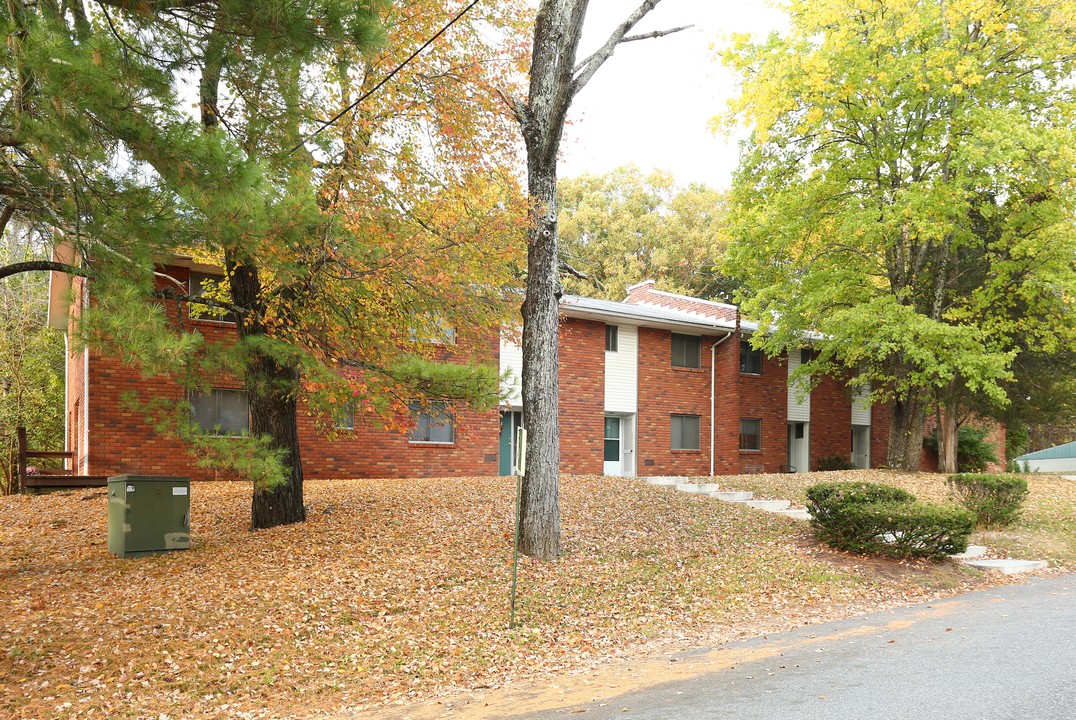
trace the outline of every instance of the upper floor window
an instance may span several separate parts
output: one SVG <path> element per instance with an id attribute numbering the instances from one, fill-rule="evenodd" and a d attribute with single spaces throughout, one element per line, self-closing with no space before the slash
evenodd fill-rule
<path id="1" fill-rule="evenodd" d="M 605 338 L 606 342 L 605 349 L 608 352 L 618 352 L 618 326 L 614 325 L 605 325 Z"/>
<path id="2" fill-rule="evenodd" d="M 415 402 L 410 403 L 409 407 L 414 418 L 414 425 L 409 434 L 409 441 L 413 443 L 454 443 L 454 419 L 446 403 L 442 401 L 435 401 L 424 407 L 421 403 Z"/>
<path id="3" fill-rule="evenodd" d="M 805 364 L 809 363 L 813 360 L 814 356 L 814 352 L 812 348 L 802 348 L 800 351 L 800 360 L 801 364 Z"/>
<path id="4" fill-rule="evenodd" d="M 218 290 L 225 281 L 225 277 L 195 272 L 190 272 L 190 295 L 198 297 L 208 293 L 213 299 L 230 300 L 226 293 L 223 297 Z M 190 316 L 194 319 L 219 321 L 223 322 L 236 323 L 238 318 L 235 314 L 227 310 L 206 305 L 191 303 L 189 309 Z"/>
<path id="5" fill-rule="evenodd" d="M 762 351 L 753 348 L 748 340 L 742 340 L 740 344 L 740 372 L 744 374 L 762 375 Z"/>
<path id="6" fill-rule="evenodd" d="M 206 393 L 190 393 L 188 397 L 191 407 L 193 422 L 203 431 L 209 434 L 232 436 L 245 435 L 249 433 L 249 418 L 248 397 L 246 391 L 229 389 L 214 389 Z"/>
<path id="7" fill-rule="evenodd" d="M 672 366 L 676 367 L 697 369 L 701 368 L 701 339 L 697 336 L 672 333 Z"/>

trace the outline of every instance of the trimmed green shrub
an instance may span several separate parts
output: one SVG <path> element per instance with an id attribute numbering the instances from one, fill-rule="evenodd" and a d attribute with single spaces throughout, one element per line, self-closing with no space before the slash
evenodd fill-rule
<path id="1" fill-rule="evenodd" d="M 821 483 L 806 488 L 807 508 L 817 521 L 824 522 L 834 513 L 840 511 L 844 506 L 852 504 L 865 504 L 885 502 L 914 502 L 916 498 L 913 494 L 903 489 L 883 484 L 858 481 L 859 482 L 843 482 Z"/>
<path id="2" fill-rule="evenodd" d="M 1009 525 L 1017 519 L 1029 492 L 1026 479 L 1011 475 L 987 474 L 957 474 L 948 476 L 948 486 L 957 499 L 969 510 L 977 516 L 979 525 L 983 527 L 995 527 Z"/>
<path id="3" fill-rule="evenodd" d="M 833 471 L 850 470 L 854 469 L 854 465 L 846 458 L 838 456 L 820 458 L 817 462 L 817 470 L 821 472 L 828 471 Z"/>
<path id="4" fill-rule="evenodd" d="M 837 548 L 855 552 L 888 555 L 898 557 L 922 557 L 940 559 L 966 550 L 969 538 L 975 526 L 975 515 L 964 508 L 913 502 L 883 502 L 845 505 L 831 520 L 830 526 L 825 529 L 825 541 Z"/>
<path id="5" fill-rule="evenodd" d="M 965 550 L 976 519 L 973 513 L 955 506 L 940 506 L 915 502 L 914 495 L 900 488 L 881 484 L 861 482 L 815 484 L 807 489 L 807 506 L 812 515 L 812 525 L 817 537 L 833 547 L 854 552 L 881 554 L 902 557 L 909 556 L 939 558 Z"/>

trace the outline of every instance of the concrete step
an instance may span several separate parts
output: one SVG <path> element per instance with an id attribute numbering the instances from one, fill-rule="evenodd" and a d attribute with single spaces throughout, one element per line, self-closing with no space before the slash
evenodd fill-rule
<path id="1" fill-rule="evenodd" d="M 975 559 L 963 561 L 968 565 L 986 570 L 991 570 L 1007 574 L 1014 574 L 1030 572 L 1046 568 L 1049 564 L 1045 561 L 1036 561 L 1005 559 Z"/>
<path id="2" fill-rule="evenodd" d="M 686 482 L 688 478 L 681 476 L 651 476 L 644 479 L 650 484 L 661 486 L 674 486 Z"/>
<path id="3" fill-rule="evenodd" d="M 721 487 L 715 483 L 689 483 L 678 483 L 676 486 L 679 491 L 698 494 L 707 494 L 717 492 Z"/>
<path id="4" fill-rule="evenodd" d="M 753 492 L 747 491 L 718 491 L 709 493 L 709 496 L 728 502 L 743 502 L 752 500 L 754 496 Z"/>
<path id="5" fill-rule="evenodd" d="M 965 552 L 949 556 L 954 559 L 961 560 L 971 559 L 981 557 L 987 553 L 987 546 L 969 545 Z"/>
<path id="6" fill-rule="evenodd" d="M 744 501 L 738 501 L 748 506 L 761 510 L 772 512 L 786 510 L 792 504 L 787 500 L 748 500 Z"/>
<path id="7" fill-rule="evenodd" d="M 775 511 L 775 514 L 784 515 L 791 518 L 799 520 L 810 520 L 812 516 L 810 514 L 806 509 L 785 509 Z"/>

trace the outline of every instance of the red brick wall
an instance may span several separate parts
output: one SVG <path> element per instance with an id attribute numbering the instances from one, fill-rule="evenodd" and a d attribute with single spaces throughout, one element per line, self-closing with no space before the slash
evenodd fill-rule
<path id="1" fill-rule="evenodd" d="M 566 473 L 587 474 L 603 474 L 604 442 L 605 331 L 605 323 L 566 318 L 560 322 L 559 372 L 559 414 L 561 449 L 561 470 Z"/>
<path id="2" fill-rule="evenodd" d="M 816 470 L 819 459 L 834 457 L 839 457 L 846 461 L 851 459 L 851 398 L 843 381 L 826 375 L 811 392 L 811 407 L 809 463 L 811 470 Z"/>
<path id="3" fill-rule="evenodd" d="M 718 338 L 703 336 L 701 340 L 701 369 L 691 369 L 672 367 L 671 331 L 639 328 L 638 383 L 638 406 L 637 475 L 705 475 L 709 473 L 710 402 L 710 347 Z M 700 417 L 700 450 L 671 450 L 671 418 L 673 414 L 696 415 Z"/>
<path id="4" fill-rule="evenodd" d="M 740 380 L 739 365 L 739 337 L 734 334 L 721 341 L 715 352 L 715 381 L 716 387 L 715 400 L 714 471 L 716 475 L 740 473 L 741 459 L 739 448 L 739 433 L 742 401 L 739 389 Z M 704 438 L 704 452 L 708 452 L 708 438 Z M 704 345 L 704 356 L 708 355 L 709 345 Z"/>
<path id="5" fill-rule="evenodd" d="M 499 419 L 496 411 L 485 413 L 461 412 L 457 418 L 456 441 L 450 444 L 410 443 L 405 432 L 382 430 L 372 418 L 357 417 L 355 431 L 341 431 L 332 439 L 319 430 L 305 403 L 300 400 L 298 413 L 301 455 L 305 476 L 313 478 L 369 476 L 400 477 L 497 474 Z M 190 476 L 195 479 L 230 479 L 199 468 L 184 442 L 157 434 L 145 413 L 121 401 L 123 393 L 136 393 L 140 402 L 162 398 L 174 403 L 183 399 L 183 389 L 168 376 L 143 378 L 138 370 L 124 365 L 120 360 L 91 351 L 89 383 L 89 473 L 108 475 L 128 473 Z M 198 329 L 211 342 L 234 342 L 235 328 L 229 323 L 184 319 L 185 327 Z M 460 354 L 495 361 L 498 340 L 494 332 L 484 347 L 466 349 Z M 242 389 L 242 383 L 234 376 L 214 379 L 214 388 Z M 69 358 L 69 377 L 79 381 L 82 354 Z M 168 274 L 184 283 L 188 277 L 187 268 L 168 267 Z M 178 317 L 175 303 L 167 303 L 168 316 L 174 320 Z M 601 426 L 599 422 L 598 444 L 601 440 Z"/>
<path id="6" fill-rule="evenodd" d="M 888 462 L 888 449 L 890 429 L 892 424 L 892 404 L 874 404 L 871 410 L 871 431 L 870 462 L 871 468 L 885 467 Z"/>
<path id="7" fill-rule="evenodd" d="M 740 418 L 761 419 L 761 451 L 739 451 L 741 473 L 780 472 L 782 467 L 787 464 L 787 408 L 788 388 L 787 383 L 788 369 L 784 358 L 773 358 L 762 355 L 762 375 L 739 374 L 738 381 L 740 396 Z M 739 344 L 736 342 L 737 366 L 739 362 Z"/>

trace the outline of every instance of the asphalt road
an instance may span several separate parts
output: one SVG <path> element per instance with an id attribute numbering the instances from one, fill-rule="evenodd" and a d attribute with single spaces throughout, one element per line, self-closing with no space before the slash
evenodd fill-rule
<path id="1" fill-rule="evenodd" d="M 775 719 L 784 720 L 898 720 L 920 718 L 955 720 L 1076 720 L 1076 575 L 1040 579 L 908 608 L 825 624 L 677 657 L 677 663 L 697 664 L 701 671 L 690 678 L 550 710 L 502 716 L 514 720 L 549 720 L 556 718 L 647 720 Z"/>

